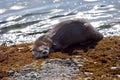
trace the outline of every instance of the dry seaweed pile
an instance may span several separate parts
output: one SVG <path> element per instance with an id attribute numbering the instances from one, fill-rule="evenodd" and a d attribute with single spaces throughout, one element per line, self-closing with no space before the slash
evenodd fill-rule
<path id="1" fill-rule="evenodd" d="M 91 77 L 91 79 L 96 80 L 120 80 L 120 37 L 108 37 L 110 38 L 105 38 L 100 42 L 99 43 L 95 48 L 96 49 L 91 49 L 87 52 L 85 53 L 81 53 L 81 56 L 85 61 L 81 70 L 84 73 L 82 73 L 83 75 L 81 76 L 87 77 Z M 79 53 L 81 52 L 79 51 L 78 51 Z"/>
<path id="2" fill-rule="evenodd" d="M 78 54 L 73 55 L 69 55 L 64 53 L 58 52 L 53 53 L 49 55 L 48 59 L 60 58 L 65 59 L 69 58 L 72 59 L 81 59 L 85 61 L 82 68 L 80 68 L 80 74 L 74 77 L 74 78 L 78 79 L 82 77 L 82 78 L 86 78 L 87 77 L 94 80 L 112 80 L 114 79 L 119 80 L 120 76 L 120 38 L 119 36 L 116 36 L 112 37 L 106 37 L 98 43 L 98 44 L 94 49 L 90 49 L 86 52 L 82 51 L 84 50 L 79 50 L 77 49 L 73 51 Z M 11 70 L 15 70 L 15 71 L 19 70 L 24 66 L 27 64 L 35 63 L 37 63 L 33 65 L 35 66 L 31 66 L 31 69 L 36 69 L 41 66 L 41 63 L 47 59 L 45 59 L 34 60 L 30 51 L 30 46 L 33 44 L 31 43 L 28 43 L 24 44 L 9 46 L 0 46 L 0 78 L 5 79 L 8 77 L 7 73 Z"/>
<path id="3" fill-rule="evenodd" d="M 28 43 L 24 44 L 16 45 L 5 47 L 7 46 L 1 46 L 0 49 L 0 78 L 8 76 L 7 73 L 11 70 L 15 70 L 15 71 L 20 69 L 27 64 L 29 64 L 34 62 L 37 61 L 33 59 L 31 54 L 30 51 L 30 47 L 32 43 Z"/>

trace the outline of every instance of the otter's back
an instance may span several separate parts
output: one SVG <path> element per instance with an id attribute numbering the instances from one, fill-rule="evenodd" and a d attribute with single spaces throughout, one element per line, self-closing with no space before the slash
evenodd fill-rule
<path id="1" fill-rule="evenodd" d="M 56 30 L 52 38 L 54 42 L 57 42 L 63 45 L 67 45 L 81 42 L 86 40 L 88 35 L 89 36 L 92 34 L 87 31 L 89 31 L 87 27 L 86 29 L 86 26 L 83 24 L 88 23 L 84 21 L 84 22 L 79 21 L 81 20 L 69 20 L 64 22 L 63 22 L 59 24 L 55 27 L 55 31 Z M 91 24 L 90 27 L 92 27 Z"/>

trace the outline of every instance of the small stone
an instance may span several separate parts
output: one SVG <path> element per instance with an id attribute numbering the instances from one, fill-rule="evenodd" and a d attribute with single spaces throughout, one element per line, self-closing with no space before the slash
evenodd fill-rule
<path id="1" fill-rule="evenodd" d="M 8 76 L 13 76 L 15 72 L 14 70 L 9 70 L 7 73 Z"/>

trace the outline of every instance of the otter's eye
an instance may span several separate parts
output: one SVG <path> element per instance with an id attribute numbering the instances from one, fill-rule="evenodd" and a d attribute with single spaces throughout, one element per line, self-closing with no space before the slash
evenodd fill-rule
<path id="1" fill-rule="evenodd" d="M 43 51 L 35 51 L 41 53 Z"/>

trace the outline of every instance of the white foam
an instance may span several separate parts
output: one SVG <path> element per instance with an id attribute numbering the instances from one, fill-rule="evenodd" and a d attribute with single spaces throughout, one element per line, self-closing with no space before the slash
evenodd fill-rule
<path id="1" fill-rule="evenodd" d="M 63 11 L 63 9 L 54 9 L 50 10 L 53 12 L 50 13 L 57 13 Z"/>
<path id="2" fill-rule="evenodd" d="M 89 2 L 97 1 L 99 0 L 83 0 Z"/>
<path id="3" fill-rule="evenodd" d="M 11 16 L 6 19 L 8 21 L 14 20 L 22 16 Z"/>
<path id="4" fill-rule="evenodd" d="M 62 0 L 53 0 L 53 3 L 60 2 Z"/>
<path id="5" fill-rule="evenodd" d="M 0 14 L 4 13 L 5 11 L 6 13 L 6 9 L 0 9 Z"/>
<path id="6" fill-rule="evenodd" d="M 25 6 L 21 6 L 16 5 L 12 6 L 11 5 L 10 10 L 19 10 L 25 8 Z"/>

